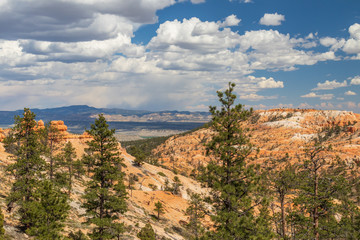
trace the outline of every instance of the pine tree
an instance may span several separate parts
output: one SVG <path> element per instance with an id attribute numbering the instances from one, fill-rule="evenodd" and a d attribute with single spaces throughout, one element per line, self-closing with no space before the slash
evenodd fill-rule
<path id="1" fill-rule="evenodd" d="M 0 207 L 0 240 L 3 240 L 4 238 L 5 233 L 4 224 L 4 216 L 2 212 L 2 210 Z"/>
<path id="2" fill-rule="evenodd" d="M 304 157 L 300 160 L 297 171 L 300 179 L 297 191 L 297 196 L 294 200 L 295 208 L 296 213 L 293 213 L 293 224 L 297 227 L 293 234 L 299 238 L 324 239 L 328 239 L 336 237 L 342 234 L 345 226 L 340 224 L 346 223 L 346 219 L 350 220 L 350 228 L 351 226 L 351 213 L 358 214 L 357 208 L 354 204 L 354 198 L 351 194 L 353 186 L 348 176 L 349 170 L 345 163 L 338 158 L 334 159 L 329 153 L 331 146 L 326 144 L 326 139 L 319 135 L 313 139 L 312 144 L 306 147 Z M 337 216 L 341 216 L 341 221 L 336 220 Z"/>
<path id="3" fill-rule="evenodd" d="M 80 230 L 76 231 L 78 232 L 71 232 L 68 234 L 68 238 L 72 240 L 88 240 L 88 237 Z"/>
<path id="4" fill-rule="evenodd" d="M 35 114 L 28 109 L 26 107 L 22 117 L 18 116 L 15 117 L 15 125 L 11 132 L 13 132 L 14 142 L 18 142 L 18 146 L 14 154 L 15 163 L 8 166 L 7 171 L 15 177 L 15 182 L 14 182 L 10 193 L 7 197 L 8 212 L 12 210 L 15 203 L 19 206 L 20 221 L 26 229 L 30 228 L 32 224 L 30 217 L 30 213 L 31 209 L 27 208 L 30 202 L 35 201 L 34 194 L 34 190 L 38 188 L 39 183 L 43 178 L 43 174 L 42 172 L 45 168 L 46 164 L 44 160 L 41 156 L 42 151 L 42 147 L 37 129 L 37 124 L 35 120 Z"/>
<path id="5" fill-rule="evenodd" d="M 229 82 L 228 89 L 223 92 L 217 91 L 221 106 L 220 110 L 213 106 L 209 107 L 212 115 L 211 129 L 214 133 L 211 140 L 207 145 L 207 154 L 212 156 L 215 160 L 210 162 L 207 167 L 202 179 L 212 188 L 211 193 L 211 198 L 215 213 L 212 217 L 214 224 L 214 231 L 209 233 L 211 239 L 230 239 L 234 240 L 243 239 L 249 239 L 253 237 L 260 239 L 257 233 L 256 224 L 254 213 L 254 208 L 261 205 L 262 201 L 261 197 L 254 193 L 258 186 L 259 177 L 256 174 L 256 167 L 252 165 L 247 164 L 247 159 L 254 147 L 251 143 L 246 128 L 241 127 L 241 122 L 246 120 L 252 114 L 252 109 L 246 111 L 243 105 L 239 104 L 234 106 L 236 96 L 233 92 L 235 84 Z M 266 236 L 262 236 L 261 239 L 266 239 Z"/>
<path id="6" fill-rule="evenodd" d="M 190 195 L 190 199 L 189 206 L 186 210 L 185 215 L 189 216 L 189 220 L 188 227 L 193 235 L 195 240 L 198 240 L 204 231 L 204 229 L 202 225 L 201 220 L 204 219 L 206 210 L 205 207 L 204 203 L 200 194 L 195 193 L 191 193 Z"/>
<path id="7" fill-rule="evenodd" d="M 141 149 L 134 145 L 129 148 L 129 153 L 136 158 L 134 160 L 134 165 L 140 167 L 144 162 L 146 158 L 146 156 L 145 154 Z"/>
<path id="8" fill-rule="evenodd" d="M 86 210 L 88 218 L 87 223 L 95 225 L 91 234 L 89 234 L 90 238 L 99 240 L 115 238 L 115 234 L 112 230 L 116 223 L 115 220 L 119 218 L 119 215 L 125 212 L 127 208 L 125 200 L 126 198 L 126 193 L 125 186 L 123 183 L 123 174 L 118 167 L 123 159 L 119 157 L 118 146 L 118 142 L 114 136 L 115 130 L 109 130 L 108 125 L 103 115 L 99 115 L 99 117 L 87 132 L 92 136 L 93 140 L 88 142 L 87 157 L 91 166 L 88 166 L 91 179 L 87 184 L 84 196 L 85 201 L 83 206 Z"/>
<path id="9" fill-rule="evenodd" d="M 137 235 L 138 238 L 142 240 L 156 240 L 156 235 L 150 223 L 147 223 L 140 231 Z"/>
<path id="10" fill-rule="evenodd" d="M 57 172 L 57 168 L 59 164 L 57 162 L 58 158 L 56 158 L 55 153 L 55 152 L 61 148 L 61 142 L 63 139 L 63 135 L 58 129 L 52 122 L 48 122 L 45 126 L 44 129 L 38 129 L 40 130 L 42 145 L 44 148 L 45 155 L 48 157 L 49 161 L 48 167 L 48 171 L 49 179 L 52 181 L 57 182 L 56 176 Z"/>
<path id="11" fill-rule="evenodd" d="M 76 160 L 75 162 L 76 155 L 75 148 L 73 147 L 71 142 L 67 142 L 64 147 L 61 156 L 62 161 L 61 161 L 63 166 L 68 169 L 67 170 L 66 179 L 67 179 L 66 184 L 68 192 L 69 197 L 71 194 L 72 187 L 74 174 L 74 167 L 76 164 Z"/>
<path id="12" fill-rule="evenodd" d="M 159 201 L 155 203 L 155 209 L 154 209 L 157 213 L 157 218 L 159 221 L 160 217 L 160 214 L 164 213 L 164 208 L 163 204 Z"/>
<path id="13" fill-rule="evenodd" d="M 27 229 L 27 233 L 32 236 L 36 236 L 37 239 L 41 239 L 45 240 L 52 239 L 61 239 L 61 233 L 63 230 L 64 225 L 63 223 L 67 216 L 70 207 L 67 201 L 68 199 L 66 194 L 61 192 L 59 188 L 50 181 L 45 179 L 41 184 L 36 190 L 34 194 L 35 201 L 32 201 L 25 204 L 28 209 L 30 213 L 30 217 L 31 227 Z"/>
<path id="14" fill-rule="evenodd" d="M 274 196 L 275 202 L 280 204 L 280 214 L 275 214 L 276 210 L 274 210 L 273 218 L 274 220 L 278 235 L 283 239 L 288 239 L 287 230 L 287 220 L 286 204 L 288 203 L 287 198 L 288 200 L 290 194 L 294 194 L 294 190 L 296 186 L 296 177 L 295 166 L 289 162 L 288 156 L 286 156 L 279 160 L 275 159 L 269 160 L 266 164 L 264 175 L 265 183 L 270 191 L 269 192 L 270 196 Z"/>

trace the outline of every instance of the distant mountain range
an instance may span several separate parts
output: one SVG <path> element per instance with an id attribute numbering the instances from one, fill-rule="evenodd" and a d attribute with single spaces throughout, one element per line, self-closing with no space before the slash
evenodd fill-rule
<path id="1" fill-rule="evenodd" d="M 209 121 L 210 114 L 206 112 L 172 111 L 161 111 L 131 110 L 111 108 L 100 108 L 90 107 L 86 105 L 74 105 L 72 106 L 68 106 L 55 108 L 39 109 L 32 109 L 30 110 L 36 114 L 36 119 L 40 119 L 46 122 L 52 120 L 74 121 L 75 120 L 92 121 L 97 115 L 102 113 L 107 117 L 108 121 L 118 122 L 205 122 Z M 18 110 L 14 111 L 0 111 L 0 124 L 8 124 L 14 122 L 14 116 L 23 114 L 23 110 Z"/>
<path id="2" fill-rule="evenodd" d="M 131 129 L 140 127 L 145 128 L 167 129 L 178 130 L 189 130 L 198 126 L 210 120 L 210 114 L 207 112 L 172 111 L 158 111 L 132 110 L 109 108 L 97 108 L 84 105 L 75 105 L 69 106 L 55 108 L 41 109 L 32 109 L 30 110 L 36 114 L 36 119 L 46 122 L 53 120 L 63 120 L 72 132 L 80 132 L 89 127 L 91 123 L 93 123 L 98 114 L 104 114 L 111 126 L 116 129 Z M 18 110 L 14 111 L 0 111 L 0 125 L 4 126 L 13 124 L 15 115 L 22 115 L 23 110 Z"/>

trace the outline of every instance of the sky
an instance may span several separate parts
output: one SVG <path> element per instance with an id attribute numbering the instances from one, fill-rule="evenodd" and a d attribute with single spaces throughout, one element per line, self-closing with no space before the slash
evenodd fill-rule
<path id="1" fill-rule="evenodd" d="M 0 110 L 13 110 L 25 108 L 48 108 L 72 105 L 151 110 L 169 110 L 208 111 L 208 105 L 218 105 L 217 91 L 223 91 L 229 82 L 235 83 L 239 103 L 258 109 L 285 108 L 311 108 L 360 112 L 360 0 L 114 0 L 0 0 Z"/>

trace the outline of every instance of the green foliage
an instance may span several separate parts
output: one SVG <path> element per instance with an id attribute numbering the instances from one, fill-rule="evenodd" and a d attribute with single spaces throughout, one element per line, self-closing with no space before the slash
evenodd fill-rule
<path id="1" fill-rule="evenodd" d="M 342 235 L 346 232 L 346 239 L 354 239 L 355 234 L 354 223 L 354 218 L 360 214 L 355 204 L 354 186 L 359 184 L 358 180 L 351 171 L 344 162 L 339 159 L 334 159 L 329 156 L 330 147 L 323 141 L 327 139 L 319 136 L 306 148 L 304 158 L 300 160 L 297 169 L 299 179 L 301 179 L 297 188 L 297 195 L 294 201 L 296 213 L 293 214 L 292 224 L 299 226 L 296 230 L 298 235 L 308 238 L 321 239 L 327 239 Z M 340 223 L 336 218 L 336 216 L 341 216 Z M 344 229 L 348 229 L 347 233 Z"/>
<path id="2" fill-rule="evenodd" d="M 157 213 L 157 219 L 159 220 L 160 218 L 160 214 L 163 214 L 164 212 L 164 208 L 163 204 L 159 201 L 158 200 L 155 204 L 155 209 L 154 209 Z"/>
<path id="3" fill-rule="evenodd" d="M 76 155 L 75 148 L 73 147 L 71 142 L 67 142 L 63 149 L 62 153 L 60 156 L 61 161 L 61 165 L 66 168 L 67 168 L 67 173 L 65 174 L 66 182 L 65 186 L 66 186 L 68 191 L 68 195 L 70 196 L 72 188 L 73 179 L 75 170 L 75 166 L 78 167 L 77 165 L 78 163 L 79 162 L 75 161 Z"/>
<path id="4" fill-rule="evenodd" d="M 154 231 L 150 223 L 147 223 L 140 231 L 137 235 L 138 238 L 142 240 L 156 240 L 156 236 Z"/>
<path id="5" fill-rule="evenodd" d="M 173 189 L 172 191 L 174 195 L 176 195 L 180 193 L 180 186 L 182 186 L 182 184 L 178 176 L 174 176 L 173 182 L 173 186 L 172 190 Z"/>
<path id="6" fill-rule="evenodd" d="M 204 231 L 204 229 L 201 222 L 204 218 L 205 217 L 206 209 L 204 203 L 200 194 L 194 193 L 190 193 L 190 198 L 189 207 L 186 209 L 185 214 L 190 217 L 189 218 L 189 222 L 187 226 L 190 231 L 193 235 L 195 240 L 197 240 L 203 235 Z"/>
<path id="7" fill-rule="evenodd" d="M 214 231 L 208 234 L 209 239 L 270 239 L 272 236 L 260 236 L 257 232 L 257 222 L 253 211 L 256 206 L 261 206 L 263 199 L 260 194 L 255 194 L 259 189 L 259 179 L 256 166 L 247 164 L 246 160 L 252 151 L 253 147 L 247 134 L 247 129 L 240 126 L 241 122 L 247 120 L 252 113 L 252 109 L 246 111 L 242 104 L 234 105 L 237 96 L 233 92 L 235 84 L 229 82 L 228 89 L 223 92 L 217 92 L 221 106 L 220 110 L 213 106 L 209 107 L 212 115 L 212 123 L 211 127 L 214 132 L 212 139 L 207 145 L 207 153 L 216 160 L 209 163 L 202 178 L 211 189 L 211 201 L 213 205 L 215 213 L 212 217 L 214 224 Z"/>
<path id="8" fill-rule="evenodd" d="M 295 166 L 291 164 L 289 160 L 288 155 L 281 159 L 274 159 L 270 160 L 265 163 L 265 171 L 263 175 L 264 184 L 266 185 L 269 192 L 270 197 L 273 197 L 274 201 L 273 206 L 279 206 L 280 210 L 280 214 L 273 214 L 272 218 L 273 218 L 274 225 L 277 230 L 277 233 L 281 238 L 286 239 L 288 238 L 287 232 L 287 209 L 286 207 L 289 203 L 290 199 L 288 199 L 290 194 L 294 194 L 297 183 L 297 179 Z M 278 209 L 273 209 L 274 213 L 278 211 Z"/>
<path id="9" fill-rule="evenodd" d="M 141 149 L 134 145 L 135 146 L 132 146 L 127 150 L 129 154 L 130 154 L 135 157 L 134 161 L 134 165 L 139 166 L 141 166 L 144 162 L 146 158 L 146 156 L 145 154 Z"/>
<path id="10" fill-rule="evenodd" d="M 76 231 L 78 232 L 70 232 L 68 235 L 68 239 L 73 240 L 88 240 L 88 237 L 80 230 Z"/>
<path id="11" fill-rule="evenodd" d="M 165 177 L 167 176 L 162 172 L 161 172 L 156 173 L 160 176 Z"/>
<path id="12" fill-rule="evenodd" d="M 84 196 L 84 202 L 83 206 L 86 210 L 87 218 L 87 223 L 95 225 L 91 234 L 89 234 L 91 239 L 112 239 L 117 235 L 113 230 L 118 224 L 114 221 L 123 213 L 127 210 L 126 201 L 126 193 L 125 186 L 123 182 L 123 174 L 119 168 L 123 160 L 119 155 L 118 148 L 118 142 L 114 136 L 115 130 L 109 130 L 108 125 L 103 115 L 99 115 L 99 118 L 95 120 L 95 124 L 91 124 L 91 129 L 87 131 L 94 139 L 88 142 L 87 156 L 88 162 L 88 168 L 91 179 L 87 184 Z"/>
<path id="13" fill-rule="evenodd" d="M 57 175 L 58 171 L 58 159 L 55 155 L 55 152 L 61 148 L 61 142 L 63 138 L 62 134 L 55 125 L 51 124 L 51 122 L 48 122 L 43 129 L 39 129 L 40 138 L 45 156 L 47 156 L 49 160 L 49 163 L 47 167 L 50 180 L 56 182 L 60 182 L 54 177 Z"/>
<path id="14" fill-rule="evenodd" d="M 26 229 L 30 228 L 33 224 L 31 221 L 28 206 L 30 202 L 35 201 L 34 192 L 38 187 L 40 182 L 44 177 L 43 172 L 46 167 L 45 161 L 41 158 L 42 149 L 38 131 L 36 131 L 37 124 L 35 120 L 35 114 L 28 109 L 26 107 L 22 117 L 18 116 L 15 117 L 15 125 L 12 131 L 13 141 L 18 143 L 14 156 L 15 163 L 8 166 L 7 171 L 9 173 L 15 177 L 15 181 L 9 194 L 7 197 L 8 210 L 11 211 L 15 203 L 19 205 L 20 220 Z"/>
<path id="15" fill-rule="evenodd" d="M 43 180 L 41 184 L 36 190 L 34 194 L 35 201 L 31 201 L 24 203 L 24 207 L 26 208 L 29 215 L 28 222 L 30 223 L 30 227 L 26 231 L 29 235 L 34 236 L 38 239 L 61 239 L 60 233 L 62 232 L 64 225 L 63 223 L 67 216 L 68 212 L 70 208 L 67 202 L 68 198 L 67 198 L 66 194 L 62 193 L 53 183 L 48 180 Z"/>
<path id="16" fill-rule="evenodd" d="M 5 233 L 4 224 L 4 216 L 2 212 L 2 210 L 0 207 L 0 240 L 3 240 L 4 238 Z"/>

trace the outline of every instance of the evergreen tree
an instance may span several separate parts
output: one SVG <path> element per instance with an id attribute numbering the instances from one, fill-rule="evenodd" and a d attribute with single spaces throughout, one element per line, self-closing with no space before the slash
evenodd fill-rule
<path id="1" fill-rule="evenodd" d="M 68 200 L 67 195 L 61 192 L 50 180 L 45 180 L 41 182 L 41 184 L 36 190 L 34 194 L 35 200 L 24 204 L 30 211 L 30 217 L 31 227 L 27 229 L 27 233 L 32 236 L 36 236 L 37 239 L 41 239 L 45 240 L 52 239 L 61 239 L 61 233 L 63 230 L 64 225 L 63 223 L 67 216 L 70 207 L 66 200 Z"/>
<path id="2" fill-rule="evenodd" d="M 280 204 L 280 214 L 277 214 L 275 209 L 273 216 L 274 221 L 278 235 L 283 239 L 288 239 L 288 233 L 286 221 L 287 217 L 286 204 L 288 203 L 287 199 L 290 194 L 294 194 L 294 190 L 296 186 L 296 176 L 295 167 L 289 161 L 288 156 L 287 156 L 279 160 L 273 159 L 267 162 L 265 167 L 264 178 L 266 179 L 265 184 L 267 184 L 269 190 L 270 196 L 274 196 L 275 202 Z"/>
<path id="3" fill-rule="evenodd" d="M 32 210 L 28 208 L 30 202 L 35 201 L 34 193 L 43 177 L 42 171 L 45 170 L 46 163 L 42 157 L 41 158 L 42 147 L 37 129 L 37 124 L 35 120 L 35 114 L 28 109 L 26 107 L 22 117 L 18 116 L 15 117 L 15 125 L 12 130 L 13 142 L 17 142 L 18 146 L 14 154 L 15 163 L 8 166 L 7 171 L 15 177 L 15 182 L 14 182 L 10 193 L 7 197 L 7 201 L 8 211 L 11 211 L 14 206 L 14 203 L 17 203 L 19 207 L 20 220 L 26 230 L 32 226 L 32 223 L 30 217 L 30 211 Z"/>
<path id="4" fill-rule="evenodd" d="M 298 175 L 301 180 L 299 183 L 297 196 L 294 200 L 296 213 L 293 213 L 293 224 L 297 227 L 293 234 L 299 238 L 316 239 L 328 239 L 340 236 L 345 228 L 352 227 L 350 213 L 358 214 L 357 208 L 354 204 L 354 199 L 351 194 L 353 186 L 349 180 L 348 175 L 350 171 L 344 162 L 339 159 L 333 159 L 328 152 L 332 149 L 326 145 L 325 139 L 320 135 L 314 139 L 311 145 L 306 148 L 304 157 L 300 162 L 298 166 Z M 341 216 L 340 223 L 336 218 Z M 346 222 L 350 223 L 348 226 L 344 225 Z"/>
<path id="5" fill-rule="evenodd" d="M 89 234 L 90 238 L 99 240 L 115 238 L 115 234 L 112 230 L 116 224 L 115 220 L 119 218 L 119 215 L 125 212 L 127 208 L 125 200 L 126 198 L 126 193 L 125 186 L 123 183 L 123 174 L 118 167 L 123 159 L 119 157 L 118 146 L 118 142 L 114 136 L 115 130 L 109 130 L 108 125 L 103 115 L 99 115 L 99 117 L 87 132 L 92 136 L 93 140 L 88 142 L 87 157 L 91 165 L 88 167 L 91 179 L 87 184 L 84 196 L 85 201 L 83 206 L 86 210 L 88 218 L 87 223 L 95 225 L 91 234 Z"/>
<path id="6" fill-rule="evenodd" d="M 4 238 L 5 233 L 4 226 L 4 216 L 2 212 L 2 210 L 0 207 L 0 240 L 3 240 Z"/>
<path id="7" fill-rule="evenodd" d="M 139 167 L 145 162 L 146 156 L 145 154 L 141 149 L 134 145 L 135 146 L 131 146 L 128 151 L 129 153 L 130 154 L 135 157 L 134 161 L 134 165 L 139 166 Z"/>
<path id="8" fill-rule="evenodd" d="M 205 216 L 205 212 L 206 212 L 205 206 L 200 194 L 195 193 L 191 193 L 193 194 L 190 194 L 190 201 L 189 206 L 186 210 L 186 215 L 189 216 L 189 220 L 188 227 L 193 235 L 195 240 L 198 240 L 204 231 L 201 221 Z"/>
<path id="9" fill-rule="evenodd" d="M 80 230 L 76 231 L 78 232 L 70 232 L 68 235 L 68 239 L 75 240 L 88 240 L 88 237 Z"/>
<path id="10" fill-rule="evenodd" d="M 254 194 L 258 187 L 259 178 L 256 173 L 256 166 L 249 165 L 246 161 L 254 146 L 250 142 L 247 132 L 248 129 L 242 127 L 241 122 L 246 120 L 251 115 L 252 110 L 245 110 L 243 105 L 239 104 L 234 106 L 236 96 L 233 92 L 235 84 L 229 82 L 228 89 L 223 92 L 217 91 L 221 106 L 220 110 L 213 106 L 210 107 L 212 118 L 211 128 L 214 133 L 211 140 L 207 145 L 207 153 L 212 156 L 215 160 L 209 163 L 203 176 L 203 180 L 212 188 L 211 193 L 211 199 L 215 213 L 212 217 L 214 224 L 214 231 L 209 233 L 210 239 L 232 239 L 232 240 L 257 238 L 258 239 L 268 239 L 272 236 L 259 236 L 257 233 L 256 219 L 254 215 L 254 208 L 261 205 L 262 199 L 258 194 Z"/>
<path id="11" fill-rule="evenodd" d="M 73 147 L 71 142 L 67 142 L 63 149 L 63 151 L 61 155 L 62 163 L 63 166 L 67 168 L 67 172 L 66 177 L 67 179 L 66 184 L 68 192 L 68 194 L 70 197 L 72 188 L 74 173 L 74 165 L 76 164 L 75 157 L 76 159 L 76 155 L 75 148 Z"/>
<path id="12" fill-rule="evenodd" d="M 159 221 L 160 217 L 160 214 L 164 213 L 164 208 L 163 204 L 159 201 L 155 203 L 155 209 L 154 209 L 157 213 L 157 218 Z"/>
<path id="13" fill-rule="evenodd" d="M 52 122 L 48 122 L 45 126 L 44 129 L 39 129 L 41 136 L 42 146 L 44 147 L 43 151 L 45 152 L 45 156 L 47 156 L 49 160 L 48 168 L 48 172 L 49 178 L 52 181 L 57 182 L 56 176 L 57 172 L 57 168 L 59 164 L 57 162 L 58 158 L 56 158 L 55 153 L 56 151 L 60 149 L 61 145 L 62 144 L 60 144 L 63 139 L 63 135 L 62 134 L 58 129 Z"/>
<path id="14" fill-rule="evenodd" d="M 137 235 L 138 238 L 142 240 L 156 240 L 156 235 L 150 223 L 147 223 L 140 231 Z"/>

